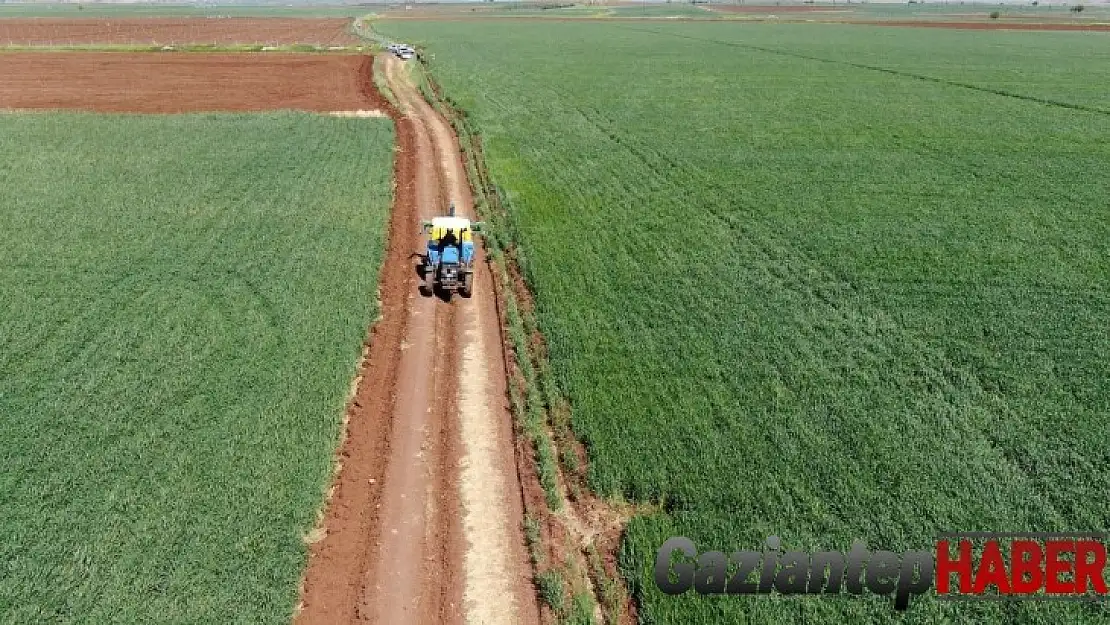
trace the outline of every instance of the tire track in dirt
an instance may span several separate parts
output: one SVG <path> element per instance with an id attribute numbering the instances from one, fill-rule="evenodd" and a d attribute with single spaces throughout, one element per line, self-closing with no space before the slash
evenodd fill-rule
<path id="1" fill-rule="evenodd" d="M 539 617 L 522 530 L 523 514 L 506 393 L 505 366 L 491 273 L 478 250 L 473 298 L 444 301 L 419 295 L 415 254 L 424 248 L 419 222 L 445 212 L 449 201 L 454 201 L 459 214 L 475 217 L 458 145 L 449 124 L 422 99 L 402 62 L 391 56 L 385 59 L 386 81 L 398 100 L 399 110 L 375 94 L 370 98 L 396 120 L 398 141 L 395 199 L 386 264 L 382 273 L 382 320 L 378 323 L 359 380 L 340 457 L 341 466 L 323 523 L 324 537 L 313 545 L 296 624 L 383 623 L 539 623 Z"/>

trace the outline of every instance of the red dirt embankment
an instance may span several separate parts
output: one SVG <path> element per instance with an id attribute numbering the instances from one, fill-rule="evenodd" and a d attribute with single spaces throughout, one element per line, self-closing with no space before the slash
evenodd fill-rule
<path id="1" fill-rule="evenodd" d="M 148 44 L 247 44 L 252 43 L 276 45 L 296 44 L 335 45 L 356 45 L 361 41 L 349 31 L 350 20 L 342 18 L 313 19 L 265 18 L 196 18 L 55 19 L 19 18 L 0 19 L 0 45 Z"/>
<path id="2" fill-rule="evenodd" d="M 0 109 L 73 109 L 112 112 L 174 113 L 198 111 L 248 111 L 282 109 L 327 111 L 375 108 L 359 77 L 370 74 L 371 57 L 350 55 L 269 54 L 25 52 L 0 55 Z"/>

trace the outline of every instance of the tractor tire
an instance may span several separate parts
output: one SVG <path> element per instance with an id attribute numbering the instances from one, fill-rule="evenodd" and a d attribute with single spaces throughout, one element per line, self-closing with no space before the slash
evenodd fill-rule
<path id="1" fill-rule="evenodd" d="M 459 292 L 463 297 L 468 298 L 472 297 L 473 275 L 472 271 L 464 274 L 463 281 L 459 288 Z"/>
<path id="2" fill-rule="evenodd" d="M 421 289 L 425 295 L 430 296 L 435 294 L 435 279 L 434 270 L 431 268 L 426 268 L 424 274 L 424 283 L 421 287 Z"/>

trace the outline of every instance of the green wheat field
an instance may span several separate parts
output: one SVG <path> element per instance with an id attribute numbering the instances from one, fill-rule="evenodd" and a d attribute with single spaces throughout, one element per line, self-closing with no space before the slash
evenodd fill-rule
<path id="1" fill-rule="evenodd" d="M 376 288 L 390 201 L 393 133 L 390 120 L 341 119 L 301 113 L 156 115 L 0 114 L 0 467 L 0 621 L 7 623 L 278 623 L 290 619 L 306 554 L 304 536 L 312 527 L 330 477 L 344 405 L 366 330 L 377 313 Z"/>
<path id="2" fill-rule="evenodd" d="M 928 549 L 941 531 L 1105 531 L 1110 528 L 1110 92 L 1110 37 L 1103 33 L 985 32 L 855 26 L 706 23 L 466 23 L 381 21 L 375 29 L 426 46 L 431 72 L 481 136 L 493 178 L 511 202 L 511 216 L 559 388 L 572 408 L 573 429 L 589 449 L 589 484 L 605 497 L 662 505 L 663 512 L 631 520 L 620 558 L 645 623 L 1095 623 L 1110 620 L 1107 604 L 993 603 L 953 604 L 922 597 L 897 616 L 889 598 L 665 597 L 650 578 L 656 549 L 671 535 L 688 535 L 704 550 L 756 549 L 771 533 L 782 537 L 786 549 L 848 551 L 854 538 L 893 552 Z"/>

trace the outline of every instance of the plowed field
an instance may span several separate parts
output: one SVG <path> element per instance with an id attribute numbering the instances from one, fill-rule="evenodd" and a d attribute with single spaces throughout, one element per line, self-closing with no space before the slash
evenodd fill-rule
<path id="1" fill-rule="evenodd" d="M 370 57 L 347 55 L 271 54 L 125 53 L 61 53 L 31 52 L 6 54 L 0 63 L 0 109 L 72 109 L 118 112 L 175 113 L 195 111 L 248 111 L 282 109 L 321 111 L 367 109 L 374 102 Z"/>
<path id="2" fill-rule="evenodd" d="M 135 18 L 113 19 L 27 19 L 0 19 L 0 45 L 143 44 L 147 43 L 168 44 L 200 43 L 229 44 L 242 43 L 344 45 L 359 43 L 359 39 L 349 32 L 350 21 L 342 18 L 313 19 L 259 18 Z"/>

